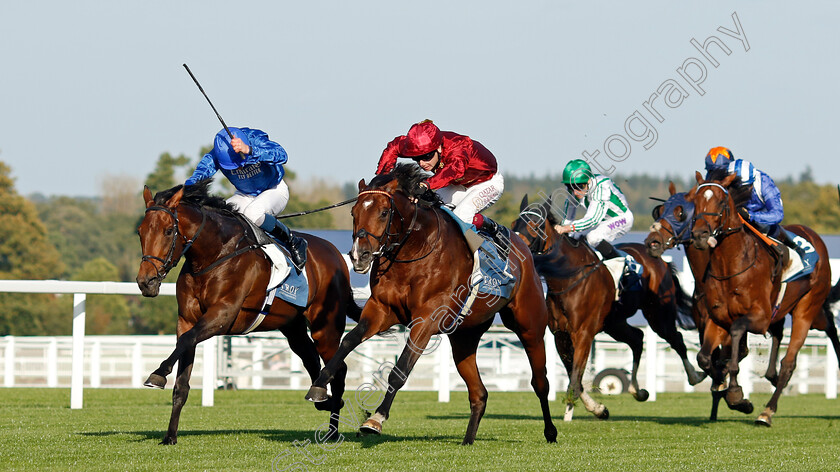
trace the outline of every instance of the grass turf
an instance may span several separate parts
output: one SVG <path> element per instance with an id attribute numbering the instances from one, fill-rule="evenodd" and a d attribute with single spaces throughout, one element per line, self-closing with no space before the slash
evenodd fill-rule
<path id="1" fill-rule="evenodd" d="M 606 422 L 592 418 L 579 403 L 573 423 L 562 422 L 563 403 L 552 401 L 552 410 L 559 433 L 557 445 L 544 442 L 541 416 L 534 394 L 491 392 L 475 445 L 460 447 L 469 413 L 466 393 L 453 393 L 451 403 L 438 403 L 433 392 L 399 392 L 381 437 L 357 437 L 354 429 L 344 423 L 340 428 L 344 441 L 325 452 L 315 444 L 314 432 L 328 417 L 303 399 L 303 391 L 217 391 L 213 408 L 200 407 L 200 390 L 194 390 L 182 413 L 177 446 L 160 446 L 170 415 L 171 390 L 86 389 L 83 410 L 70 410 L 68 389 L 0 389 L 0 470 L 184 470 L 392 470 L 541 470 L 612 471 L 635 470 L 700 471 L 834 471 L 840 469 L 840 403 L 820 395 L 783 396 L 772 429 L 752 425 L 769 396 L 753 395 L 756 411 L 748 416 L 722 408 L 717 423 L 708 423 L 710 396 L 703 394 L 659 394 L 656 403 L 637 403 L 627 395 L 616 397 L 594 396 L 607 404 L 612 416 Z M 342 421 L 353 423 L 352 400 L 348 399 Z"/>

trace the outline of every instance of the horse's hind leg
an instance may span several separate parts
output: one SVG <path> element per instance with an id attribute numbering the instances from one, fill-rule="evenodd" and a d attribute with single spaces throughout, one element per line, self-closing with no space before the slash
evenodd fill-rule
<path id="1" fill-rule="evenodd" d="M 305 369 L 309 375 L 311 383 L 317 378 L 321 370 L 319 354 L 313 341 L 309 336 L 306 325 L 304 316 L 296 316 L 290 323 L 280 328 L 281 333 L 286 337 L 290 348 L 301 360 Z M 318 410 L 330 410 L 332 406 L 331 402 L 320 402 L 315 405 Z"/>
<path id="2" fill-rule="evenodd" d="M 470 405 L 470 419 L 462 445 L 474 444 L 479 424 L 485 411 L 488 394 L 479 374 L 476 362 L 476 351 L 479 340 L 484 330 L 466 330 L 462 332 L 458 331 L 451 333 L 449 337 L 452 350 L 452 354 L 457 370 L 467 386 Z"/>
<path id="3" fill-rule="evenodd" d="M 767 370 L 764 376 L 772 385 L 776 386 L 778 381 L 778 374 L 777 370 L 778 356 L 783 335 L 784 325 L 783 321 L 770 325 L 769 331 L 772 338 Z"/>
<path id="4" fill-rule="evenodd" d="M 556 443 L 557 431 L 552 421 L 548 399 L 549 387 L 546 366 L 545 326 L 540 327 L 539 323 L 523 324 L 515 320 L 515 316 L 511 309 L 506 307 L 500 313 L 503 319 L 512 318 L 507 324 L 516 324 L 515 332 L 522 343 L 529 361 L 532 373 L 531 384 L 540 402 L 544 423 L 544 436 L 549 443 Z"/>
<path id="5" fill-rule="evenodd" d="M 617 341 L 625 343 L 630 347 L 633 357 L 633 363 L 631 375 L 631 383 L 629 390 L 632 396 L 638 401 L 646 401 L 649 397 L 649 391 L 639 388 L 637 377 L 640 362 L 644 344 L 644 334 L 640 329 L 630 326 L 624 319 L 611 321 L 609 319 L 605 322 L 604 331 Z M 654 368 L 654 366 L 649 366 L 649 368 Z"/>
<path id="6" fill-rule="evenodd" d="M 180 413 L 187 400 L 190 388 L 189 382 L 194 361 L 196 349 L 193 347 L 184 352 L 178 362 L 178 372 L 173 391 L 172 398 L 173 398 L 171 415 L 167 433 L 160 444 L 165 445 L 173 445 L 177 443 L 177 434 L 179 423 Z"/>
<path id="7" fill-rule="evenodd" d="M 312 331 L 312 337 L 319 354 L 326 364 L 335 356 L 337 350 L 343 333 L 344 321 L 344 313 L 342 312 L 335 315 L 336 321 L 326 323 L 324 328 Z M 340 411 L 344 404 L 343 397 L 345 390 L 345 385 L 347 370 L 346 363 L 342 360 L 330 384 L 332 391 L 332 400 L 325 403 L 330 405 L 331 414 L 330 419 L 331 429 L 327 439 L 330 439 L 337 434 L 340 415 Z M 317 373 L 313 380 L 317 378 Z M 316 403 L 316 407 L 320 404 Z"/>
<path id="8" fill-rule="evenodd" d="M 375 330 L 367 318 L 362 317 L 354 328 L 343 337 L 336 352 L 321 371 L 319 375 L 310 388 L 305 397 L 307 400 L 315 402 L 323 402 L 329 400 L 326 387 L 334 378 L 342 372 L 346 372 L 346 366 L 344 359 L 364 340 L 379 332 L 377 327 Z"/>

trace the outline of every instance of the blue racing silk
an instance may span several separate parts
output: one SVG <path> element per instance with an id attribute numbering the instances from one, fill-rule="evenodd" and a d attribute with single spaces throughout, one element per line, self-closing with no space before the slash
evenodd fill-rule
<path id="1" fill-rule="evenodd" d="M 283 165 L 288 159 L 286 152 L 279 144 L 270 140 L 265 132 L 257 129 L 241 128 L 247 136 L 251 152 L 245 159 L 239 167 L 230 170 L 221 168 L 212 153 L 205 154 L 197 166 L 191 177 L 184 184 L 191 185 L 199 181 L 212 177 L 217 171 L 221 171 L 236 189 L 240 193 L 255 196 L 268 189 L 276 187 L 282 180 L 285 173 Z"/>
<path id="2" fill-rule="evenodd" d="M 744 206 L 749 213 L 751 221 L 766 225 L 772 225 L 779 224 L 782 220 L 784 216 L 783 204 L 779 190 L 772 179 L 762 171 L 758 171 L 758 177 L 753 184 L 750 199 Z"/>

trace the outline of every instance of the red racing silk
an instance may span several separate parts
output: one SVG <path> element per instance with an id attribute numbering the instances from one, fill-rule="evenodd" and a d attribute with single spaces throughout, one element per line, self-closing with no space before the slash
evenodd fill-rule
<path id="1" fill-rule="evenodd" d="M 455 184 L 469 187 L 486 181 L 493 177 L 497 171 L 497 162 L 495 156 L 485 147 L 480 143 L 466 136 L 449 131 L 443 131 L 442 151 L 439 164 L 433 171 L 435 175 L 428 179 L 429 187 L 434 190 Z M 380 158 L 376 174 L 387 173 L 394 169 L 398 157 L 405 157 L 398 154 L 401 141 L 407 136 L 398 136 L 387 145 Z"/>

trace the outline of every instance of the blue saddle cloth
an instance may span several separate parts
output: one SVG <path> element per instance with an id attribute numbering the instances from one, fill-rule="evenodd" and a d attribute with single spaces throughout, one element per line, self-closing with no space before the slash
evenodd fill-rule
<path id="1" fill-rule="evenodd" d="M 516 280 L 507 270 L 508 260 L 502 257 L 498 248 L 492 241 L 485 238 L 478 249 L 479 265 L 479 269 L 481 276 L 478 286 L 479 292 L 485 294 L 494 295 L 506 299 L 510 298 L 511 293 L 514 287 Z M 442 206 L 440 208 L 452 218 L 458 225 L 462 232 L 472 231 L 482 235 L 476 229 L 474 225 L 465 223 L 459 218 L 447 207 Z"/>

